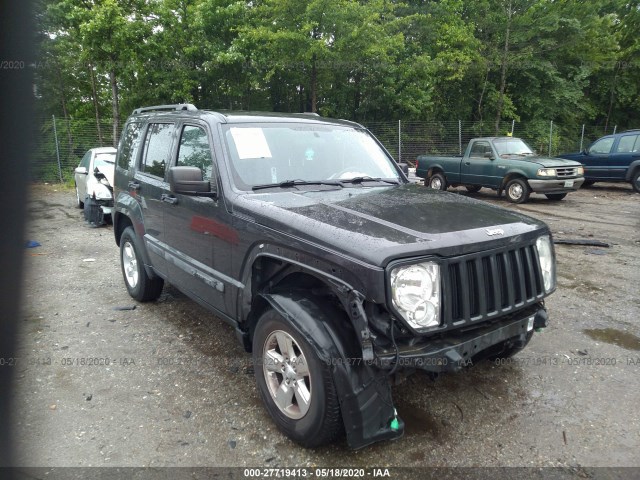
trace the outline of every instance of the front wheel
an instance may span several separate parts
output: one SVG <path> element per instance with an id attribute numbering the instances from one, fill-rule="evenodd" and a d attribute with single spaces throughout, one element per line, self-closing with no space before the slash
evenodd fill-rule
<path id="1" fill-rule="evenodd" d="M 558 194 L 545 194 L 546 198 L 553 201 L 558 201 L 563 199 L 566 197 L 567 193 L 562 193 Z"/>
<path id="2" fill-rule="evenodd" d="M 447 185 L 445 176 L 441 173 L 435 173 L 429 178 L 428 183 L 428 187 L 435 190 L 439 190 L 443 191 L 447 189 Z"/>
<path id="3" fill-rule="evenodd" d="M 529 199 L 530 193 L 530 188 L 525 180 L 520 178 L 516 178 L 509 181 L 506 185 L 505 190 L 507 198 L 510 202 L 518 204 L 524 203 Z"/>
<path id="4" fill-rule="evenodd" d="M 640 193 L 640 169 L 637 169 L 634 173 L 632 177 L 631 183 L 633 188 L 635 192 Z"/>
<path id="5" fill-rule="evenodd" d="M 127 227 L 122 234 L 120 241 L 120 254 L 122 271 L 126 287 L 130 296 L 139 301 L 143 302 L 155 300 L 160 296 L 164 282 L 162 278 L 158 277 L 150 278 L 145 270 L 136 235 L 132 227 Z"/>
<path id="6" fill-rule="evenodd" d="M 342 433 L 343 427 L 337 394 L 329 364 L 320 359 L 314 350 L 301 333 L 290 323 L 273 310 L 269 308 L 258 321 L 253 340 L 253 356 L 255 377 L 260 394 L 267 410 L 280 430 L 295 441 L 305 447 L 314 447 L 331 442 Z"/>

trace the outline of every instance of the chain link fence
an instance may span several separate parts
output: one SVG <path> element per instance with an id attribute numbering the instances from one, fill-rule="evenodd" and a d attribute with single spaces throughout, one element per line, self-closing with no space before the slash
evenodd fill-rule
<path id="1" fill-rule="evenodd" d="M 52 117 L 39 119 L 35 124 L 40 125 L 39 140 L 31 167 L 31 179 L 35 182 L 69 182 L 73 177 L 73 171 L 86 151 L 91 148 L 114 145 L 111 121 L 105 120 L 97 123 L 95 118 L 65 119 Z M 449 121 L 405 121 L 371 122 L 364 124 L 381 142 L 396 159 L 414 166 L 417 156 L 422 154 L 441 155 L 462 155 L 470 138 L 496 135 L 494 122 Z M 565 128 L 550 121 L 524 122 L 501 122 L 497 135 L 511 134 L 524 139 L 538 154 L 552 156 L 582 150 L 601 136 L 624 130 L 614 126 L 609 127 L 584 125 L 574 128 Z"/>
<path id="2" fill-rule="evenodd" d="M 574 128 L 566 128 L 551 121 L 541 121 L 525 123 L 515 122 L 501 122 L 497 134 L 494 122 L 442 121 L 420 122 L 398 122 L 370 122 L 365 125 L 383 144 L 398 161 L 405 162 L 413 167 L 418 155 L 426 154 L 435 155 L 462 155 L 470 139 L 478 137 L 510 135 L 524 139 L 538 154 L 546 156 L 555 156 L 563 153 L 581 151 L 602 136 L 622 131 L 618 126 L 596 126 L 584 125 Z"/>

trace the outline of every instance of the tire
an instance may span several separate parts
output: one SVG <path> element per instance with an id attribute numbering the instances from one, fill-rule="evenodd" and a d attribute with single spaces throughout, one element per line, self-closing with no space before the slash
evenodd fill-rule
<path id="1" fill-rule="evenodd" d="M 508 200 L 513 203 L 518 204 L 525 203 L 529 198 L 531 192 L 530 188 L 525 180 L 521 178 L 516 178 L 511 180 L 506 184 L 505 189 L 505 193 Z"/>
<path id="2" fill-rule="evenodd" d="M 158 298 L 162 291 L 164 280 L 159 277 L 150 278 L 145 270 L 137 237 L 132 227 L 127 227 L 122 234 L 120 241 L 120 254 L 121 266 L 125 285 L 131 297 L 141 302 L 145 302 L 154 300 Z"/>
<path id="3" fill-rule="evenodd" d="M 633 189 L 636 193 L 640 193 L 640 169 L 636 169 L 636 170 L 633 174 L 631 180 L 631 184 Z"/>
<path id="4" fill-rule="evenodd" d="M 321 360 L 300 332 L 289 322 L 270 308 L 259 319 L 253 336 L 253 351 L 254 371 L 259 392 L 267 410 L 280 430 L 290 438 L 306 448 L 315 447 L 331 442 L 340 436 L 344 429 L 336 390 L 329 364 Z"/>
<path id="5" fill-rule="evenodd" d="M 546 198 L 553 201 L 558 201 L 563 199 L 566 197 L 567 193 L 562 193 L 558 194 L 545 194 Z"/>
<path id="6" fill-rule="evenodd" d="M 84 207 L 84 202 L 81 201 L 80 198 L 78 189 L 77 184 L 73 184 L 75 185 L 76 203 L 76 207 L 80 209 L 83 209 Z"/>
<path id="7" fill-rule="evenodd" d="M 477 185 L 465 185 L 466 190 L 471 193 L 476 193 L 481 190 L 482 187 Z"/>
<path id="8" fill-rule="evenodd" d="M 447 184 L 445 176 L 441 173 L 438 172 L 429 177 L 428 183 L 428 187 L 435 190 L 439 190 L 443 191 L 447 189 Z"/>
<path id="9" fill-rule="evenodd" d="M 587 187 L 586 188 L 590 187 L 595 184 L 595 181 L 591 180 L 585 180 L 582 185 L 583 188 Z"/>

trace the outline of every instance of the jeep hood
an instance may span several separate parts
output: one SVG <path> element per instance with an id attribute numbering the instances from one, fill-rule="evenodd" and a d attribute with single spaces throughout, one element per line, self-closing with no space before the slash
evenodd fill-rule
<path id="1" fill-rule="evenodd" d="M 241 195 L 235 201 L 234 212 L 244 218 L 335 252 L 381 266 L 396 258 L 434 253 L 445 256 L 459 255 L 521 241 L 524 236 L 536 236 L 547 229 L 545 224 L 529 217 L 457 194 L 432 190 L 416 184 L 407 184 L 399 186 L 343 188 L 339 190 L 270 192 Z"/>

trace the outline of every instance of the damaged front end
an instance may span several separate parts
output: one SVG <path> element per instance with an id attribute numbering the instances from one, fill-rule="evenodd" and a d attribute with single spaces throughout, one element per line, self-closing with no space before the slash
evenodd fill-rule
<path id="1" fill-rule="evenodd" d="M 110 183 L 106 175 L 97 166 L 87 180 L 87 195 L 84 201 L 84 219 L 92 226 L 100 226 L 105 224 L 108 218 L 110 221 L 112 210 L 114 205 L 113 192 L 113 187 Z"/>

